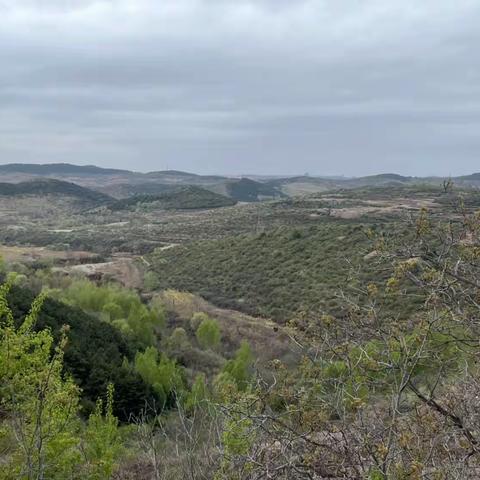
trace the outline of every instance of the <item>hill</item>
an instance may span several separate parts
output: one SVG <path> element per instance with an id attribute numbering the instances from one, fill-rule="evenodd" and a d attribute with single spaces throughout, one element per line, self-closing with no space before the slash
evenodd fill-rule
<path id="1" fill-rule="evenodd" d="M 81 204 L 94 206 L 112 202 L 112 197 L 96 191 L 72 183 L 54 179 L 40 179 L 17 183 L 0 183 L 0 196 L 6 196 L 10 197 L 31 195 L 29 196 L 45 196 L 50 195 L 72 197 L 76 198 Z"/>
<path id="2" fill-rule="evenodd" d="M 442 185 L 444 179 L 440 177 L 412 177 L 389 173 L 352 178 L 343 177 L 289 176 L 285 177 L 249 176 L 238 178 L 215 175 L 204 175 L 178 170 L 163 170 L 144 173 L 118 169 L 104 168 L 92 165 L 82 166 L 63 163 L 42 165 L 30 164 L 14 164 L 0 165 L 0 182 L 19 182 L 44 177 L 69 181 L 82 186 L 99 190 L 118 199 L 137 194 L 157 195 L 168 191 L 170 187 L 193 186 L 201 187 L 241 202 L 255 202 L 340 189 L 347 189 L 372 186 L 417 185 Z M 452 178 L 454 184 L 471 188 L 480 188 L 480 173 Z"/>
<path id="3" fill-rule="evenodd" d="M 416 180 L 412 177 L 407 177 L 400 175 L 392 173 L 387 173 L 383 174 L 379 174 L 344 180 L 345 185 L 350 185 L 355 187 L 364 186 L 381 186 L 385 184 L 407 184 Z"/>
<path id="4" fill-rule="evenodd" d="M 167 210 L 176 209 L 181 210 L 218 208 L 235 205 L 235 201 L 229 198 L 202 188 L 193 186 L 188 186 L 156 195 L 138 195 L 117 201 L 109 207 L 112 210 L 121 210 L 132 209 L 148 205 L 154 207 Z"/>
<path id="5" fill-rule="evenodd" d="M 150 256 L 153 267 L 158 275 L 161 288 L 173 288 L 198 294 L 217 305 L 276 320 L 282 322 L 304 313 L 318 316 L 324 313 L 340 314 L 337 294 L 349 281 L 352 268 L 361 264 L 363 278 L 380 280 L 383 275 L 373 260 L 364 259 L 374 249 L 365 232 L 372 224 L 335 221 L 328 224 L 301 228 L 282 227 L 255 235 L 243 235 L 211 241 L 196 242 L 165 250 L 158 250 Z"/>
<path id="6" fill-rule="evenodd" d="M 239 180 L 227 182 L 225 187 L 227 195 L 237 201 L 248 202 L 255 202 L 267 199 L 274 199 L 286 196 L 281 191 L 274 186 L 267 183 L 263 183 L 252 180 L 248 178 L 243 178 Z"/>
<path id="7" fill-rule="evenodd" d="M 115 169 L 98 167 L 93 165 L 82 166 L 65 163 L 41 164 L 24 164 L 14 163 L 12 164 L 0 165 L 0 174 L 7 173 L 19 173 L 44 176 L 57 175 L 99 175 L 126 174 L 133 173 L 126 170 Z"/>

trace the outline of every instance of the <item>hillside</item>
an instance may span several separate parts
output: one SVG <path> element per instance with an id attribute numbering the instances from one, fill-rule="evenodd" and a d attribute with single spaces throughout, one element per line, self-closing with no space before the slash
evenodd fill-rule
<path id="1" fill-rule="evenodd" d="M 361 265 L 363 277 L 380 280 L 381 275 L 374 260 L 365 260 L 373 248 L 365 232 L 371 225 L 363 223 L 332 222 L 328 224 L 303 228 L 280 228 L 256 235 L 244 235 L 212 241 L 190 243 L 179 247 L 158 251 L 151 255 L 154 270 L 158 273 L 161 288 L 173 288 L 196 293 L 217 305 L 242 311 L 247 313 L 271 318 L 277 321 L 286 321 L 302 312 L 317 315 L 327 312 L 338 314 L 339 304 L 336 299 L 337 294 L 347 284 L 352 269 Z M 388 232 L 394 230 L 393 224 L 387 227 Z"/>
<path id="2" fill-rule="evenodd" d="M 109 382 L 114 381 L 118 397 L 116 408 L 117 414 L 123 419 L 128 418 L 129 413 L 137 411 L 144 402 L 153 398 L 152 391 L 139 376 L 123 368 L 122 365 L 124 358 L 132 360 L 135 353 L 135 346 L 129 341 L 114 327 L 87 314 L 78 308 L 70 306 L 49 298 L 45 302 L 34 328 L 40 330 L 49 327 L 57 340 L 60 336 L 60 332 L 64 325 L 69 325 L 68 344 L 65 353 L 65 370 L 74 377 L 75 381 L 82 389 L 82 401 L 87 413 L 91 410 L 97 398 L 103 395 Z M 28 311 L 34 296 L 29 290 L 17 287 L 12 290 L 9 296 L 9 301 L 16 319 L 22 318 Z"/>
<path id="3" fill-rule="evenodd" d="M 258 182 L 247 178 L 243 178 L 237 181 L 231 181 L 226 184 L 226 194 L 237 201 L 248 202 L 255 202 L 267 199 L 273 199 L 280 198 L 285 196 L 282 192 L 275 187 L 266 183 Z"/>
<path id="4" fill-rule="evenodd" d="M 351 188 L 366 187 L 370 186 L 374 187 L 378 187 L 386 185 L 402 185 L 413 184 L 421 182 L 419 179 L 412 177 L 407 177 L 400 175 L 392 173 L 386 173 L 384 174 L 380 174 L 342 180 L 341 185 L 344 188 Z"/>
<path id="5" fill-rule="evenodd" d="M 50 195 L 72 197 L 76 198 L 83 204 L 102 204 L 109 203 L 114 200 L 109 196 L 99 192 L 72 183 L 54 179 L 39 179 L 17 183 L 0 183 L 0 196 L 6 196 L 10 197 L 30 195 L 31 196 L 45 196 Z"/>
<path id="6" fill-rule="evenodd" d="M 210 209 L 235 205 L 236 201 L 224 196 L 199 187 L 190 186 L 177 189 L 156 195 L 137 195 L 117 201 L 109 207 L 112 211 L 141 208 L 146 206 L 168 210 L 176 209 L 181 210 Z"/>

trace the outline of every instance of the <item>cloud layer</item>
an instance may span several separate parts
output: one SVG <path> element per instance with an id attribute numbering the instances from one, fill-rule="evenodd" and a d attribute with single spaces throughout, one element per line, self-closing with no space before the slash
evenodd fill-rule
<path id="1" fill-rule="evenodd" d="M 406 174 L 463 174 L 480 169 L 480 62 L 477 50 L 480 43 L 480 3 L 476 0 L 265 0 L 48 0 L 0 0 L 0 162 L 55 162 L 90 163 L 141 170 L 171 168 L 210 173 L 297 173 L 357 175 L 390 171 Z"/>

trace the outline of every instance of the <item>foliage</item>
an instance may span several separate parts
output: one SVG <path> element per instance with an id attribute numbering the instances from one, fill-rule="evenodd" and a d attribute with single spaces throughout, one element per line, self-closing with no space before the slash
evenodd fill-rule
<path id="1" fill-rule="evenodd" d="M 144 287 L 145 290 L 149 292 L 153 291 L 158 289 L 160 284 L 159 279 L 157 274 L 151 271 L 149 271 L 145 273 L 143 281 Z"/>
<path id="2" fill-rule="evenodd" d="M 34 331 L 33 327 L 44 302 L 44 296 L 39 297 L 32 305 L 30 312 L 17 329 L 15 325 L 13 314 L 8 306 L 7 295 L 10 285 L 6 284 L 0 288 L 0 378 L 2 379 L 0 391 L 1 408 L 6 412 L 8 425 L 15 434 L 15 441 L 7 458 L 7 478 L 24 478 L 29 479 L 56 478 L 69 475 L 69 471 L 79 453 L 74 451 L 78 405 L 78 388 L 71 379 L 63 377 L 63 350 L 66 344 L 65 336 L 52 353 L 53 338 L 49 330 Z"/>
<path id="3" fill-rule="evenodd" d="M 84 445 L 82 449 L 87 467 L 89 479 L 96 480 L 101 480 L 110 478 L 119 460 L 124 448 L 118 425 L 118 420 L 113 413 L 113 403 L 114 389 L 113 384 L 109 384 L 107 390 L 107 396 L 105 406 L 103 400 L 98 398 L 95 410 L 89 417 L 84 437 Z"/>
<path id="4" fill-rule="evenodd" d="M 81 388 L 83 412 L 87 414 L 94 408 L 96 399 L 103 395 L 109 383 L 114 383 L 116 394 L 114 406 L 115 414 L 125 421 L 132 412 L 138 412 L 147 401 L 152 401 L 155 397 L 154 393 L 138 374 L 122 367 L 123 358 L 133 360 L 136 349 L 134 344 L 123 336 L 115 327 L 85 313 L 77 307 L 69 306 L 50 298 L 46 298 L 35 322 L 32 328 L 37 331 L 49 329 L 56 343 L 61 341 L 63 324 L 68 324 L 68 341 L 64 349 L 64 368 Z M 25 289 L 12 286 L 8 296 L 16 326 L 20 325 L 24 316 L 27 315 L 34 297 L 32 293 Z"/>
<path id="5" fill-rule="evenodd" d="M 113 284 L 98 286 L 87 280 L 76 280 L 67 289 L 56 292 L 57 297 L 70 304 L 79 307 L 85 311 L 97 315 L 102 319 L 115 326 L 133 340 L 141 347 L 155 344 L 155 330 L 163 326 L 164 320 L 163 312 L 158 308 L 149 308 L 143 303 L 137 293 Z"/>
<path id="6" fill-rule="evenodd" d="M 222 396 L 228 395 L 228 390 L 230 390 L 232 386 L 237 390 L 245 390 L 249 384 L 251 378 L 253 362 L 254 358 L 249 345 L 247 341 L 242 341 L 241 345 L 235 354 L 234 358 L 228 361 L 224 366 L 221 373 L 218 376 L 216 380 L 216 388 L 218 393 Z"/>
<path id="7" fill-rule="evenodd" d="M 187 412 L 192 412 L 197 407 L 205 404 L 210 397 L 206 381 L 206 376 L 202 372 L 196 376 L 190 391 L 186 397 L 184 404 L 184 407 Z"/>
<path id="8" fill-rule="evenodd" d="M 196 332 L 201 323 L 206 320 L 209 320 L 210 317 L 205 313 L 203 312 L 195 312 L 192 316 L 190 320 L 190 328 L 194 331 Z"/>
<path id="9" fill-rule="evenodd" d="M 204 318 L 201 322 L 196 330 L 196 337 L 198 342 L 203 349 L 209 349 L 216 350 L 220 344 L 221 340 L 221 335 L 220 328 L 218 322 L 214 319 L 208 318 Z"/>
<path id="10" fill-rule="evenodd" d="M 149 347 L 143 353 L 138 351 L 135 357 L 134 368 L 146 382 L 152 386 L 156 393 L 159 399 L 161 408 L 167 407 L 173 405 L 177 397 L 181 396 L 185 388 L 183 373 L 174 360 L 168 359 L 165 355 L 159 354 L 158 350 L 154 347 Z"/>

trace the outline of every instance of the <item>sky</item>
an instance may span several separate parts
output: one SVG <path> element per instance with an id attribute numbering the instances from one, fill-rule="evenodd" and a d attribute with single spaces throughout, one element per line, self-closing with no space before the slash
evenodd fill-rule
<path id="1" fill-rule="evenodd" d="M 480 170 L 480 0 L 33 0 L 0 0 L 0 163 L 45 163 L 64 162 L 147 171 L 167 168 L 212 174 L 297 174 L 354 176 L 387 172 L 409 175 L 460 175 Z"/>

